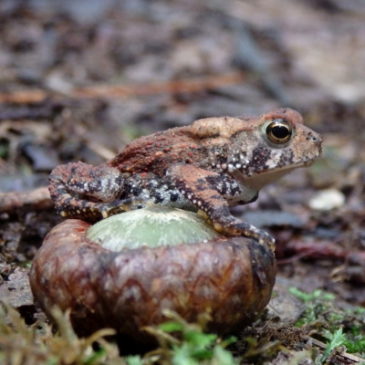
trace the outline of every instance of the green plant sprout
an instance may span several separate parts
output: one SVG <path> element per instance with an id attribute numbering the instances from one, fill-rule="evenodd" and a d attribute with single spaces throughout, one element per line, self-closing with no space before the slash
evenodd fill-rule
<path id="1" fill-rule="evenodd" d="M 324 364 L 336 348 L 342 346 L 350 353 L 356 353 L 360 356 L 365 356 L 365 310 L 359 307 L 355 307 L 345 310 L 339 309 L 336 305 L 334 295 L 320 290 L 316 290 L 310 293 L 306 293 L 296 288 L 290 288 L 289 292 L 305 303 L 305 309 L 300 319 L 296 322 L 296 326 L 301 327 L 307 327 L 314 334 L 325 340 L 326 347 L 322 355 L 318 360 L 320 364 Z"/>

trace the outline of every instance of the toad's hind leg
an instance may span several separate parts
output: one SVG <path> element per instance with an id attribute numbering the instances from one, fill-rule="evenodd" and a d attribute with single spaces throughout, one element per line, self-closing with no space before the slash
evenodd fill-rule
<path id="1" fill-rule="evenodd" d="M 119 199 L 119 208 L 112 205 L 116 198 L 120 197 L 123 191 L 125 178 L 117 169 L 104 165 L 94 166 L 79 162 L 57 166 L 51 173 L 49 179 L 49 189 L 51 197 L 54 200 L 56 209 L 63 217 L 75 218 L 79 218 L 91 221 L 96 221 L 106 216 L 108 211 L 113 211 L 113 214 L 127 210 L 128 206 L 132 203 L 128 199 L 124 199 L 123 205 Z"/>
<path id="2" fill-rule="evenodd" d="M 272 248 L 275 242 L 274 238 L 266 232 L 257 228 L 250 224 L 242 221 L 231 214 L 227 201 L 219 190 L 221 190 L 217 184 L 221 178 L 227 184 L 227 176 L 222 176 L 214 172 L 205 170 L 194 166 L 186 165 L 177 165 L 169 169 L 169 173 L 177 188 L 185 194 L 185 198 L 206 214 L 213 225 L 214 229 L 225 234 L 235 236 L 241 236 L 251 237 L 258 240 L 260 243 L 265 244 Z"/>

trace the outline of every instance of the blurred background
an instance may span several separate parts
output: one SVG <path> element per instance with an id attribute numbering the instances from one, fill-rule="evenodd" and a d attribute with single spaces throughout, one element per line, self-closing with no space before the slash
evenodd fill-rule
<path id="1" fill-rule="evenodd" d="M 77 153 L 86 160 L 100 160 L 100 151 L 95 151 L 95 145 L 100 144 L 112 153 L 120 149 L 130 138 L 159 129 L 189 123 L 199 117 L 225 115 L 255 115 L 283 105 L 297 108 L 305 115 L 307 123 L 321 132 L 355 135 L 351 142 L 354 147 L 364 135 L 363 129 L 365 86 L 365 3 L 361 0 L 341 0 L 297 1 L 284 0 L 220 1 L 74 0 L 1 0 L 0 5 L 0 70 L 2 155 L 15 164 L 0 162 L 5 173 L 19 172 L 19 167 L 32 167 L 33 171 L 48 170 L 59 162 L 73 159 Z"/>
<path id="2" fill-rule="evenodd" d="M 301 169 L 263 191 L 258 202 L 236 209 L 236 214 L 271 230 L 278 239 L 277 253 L 279 268 L 278 280 L 291 280 L 289 284 L 309 291 L 319 288 L 335 292 L 343 299 L 354 304 L 365 305 L 365 210 L 364 206 L 365 156 L 365 2 L 361 0 L 228 0 L 224 1 L 184 0 L 51 0 L 0 0 L 0 192 L 30 190 L 47 184 L 47 176 L 53 167 L 64 162 L 81 160 L 97 164 L 111 158 L 133 138 L 165 128 L 187 124 L 200 117 L 231 115 L 256 115 L 284 105 L 296 108 L 303 114 L 307 124 L 324 136 L 324 157 L 309 169 Z M 44 210 L 32 206 L 28 209 L 12 209 L 0 214 L 1 276 L 5 283 L 19 267 L 27 267 L 46 232 L 59 220 L 51 208 Z"/>

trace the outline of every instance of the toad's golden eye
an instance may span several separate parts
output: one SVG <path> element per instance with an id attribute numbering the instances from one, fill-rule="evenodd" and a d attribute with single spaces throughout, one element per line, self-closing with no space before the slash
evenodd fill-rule
<path id="1" fill-rule="evenodd" d="M 283 119 L 279 118 L 272 121 L 267 125 L 266 129 L 266 133 L 267 137 L 272 143 L 277 144 L 283 144 L 287 143 L 290 139 L 293 133 L 292 126 L 286 121 Z"/>

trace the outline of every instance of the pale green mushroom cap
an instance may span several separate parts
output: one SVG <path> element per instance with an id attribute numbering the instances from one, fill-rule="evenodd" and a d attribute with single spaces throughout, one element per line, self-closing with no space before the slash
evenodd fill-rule
<path id="1" fill-rule="evenodd" d="M 98 243 L 107 249 L 117 252 L 125 248 L 132 249 L 144 246 L 154 247 L 163 246 L 172 246 L 180 244 L 191 244 L 210 241 L 221 236 L 201 218 L 196 213 L 175 208 L 155 206 L 131 211 L 115 215 L 100 221 L 90 227 L 87 232 L 87 238 L 94 242 Z"/>

